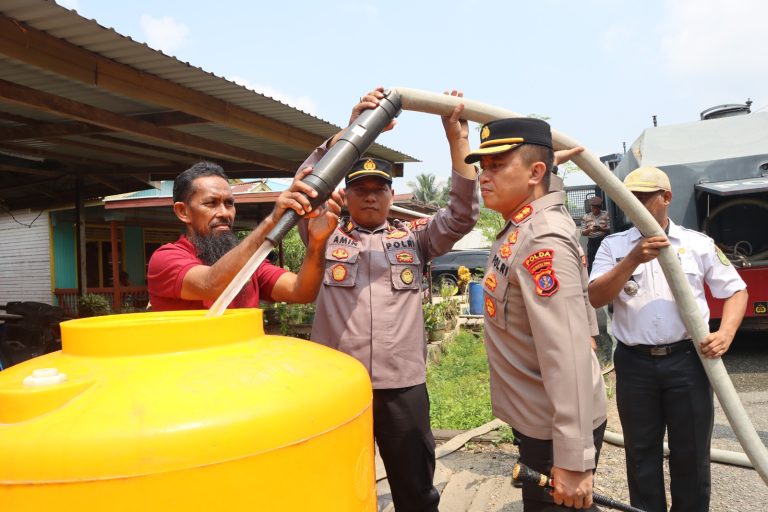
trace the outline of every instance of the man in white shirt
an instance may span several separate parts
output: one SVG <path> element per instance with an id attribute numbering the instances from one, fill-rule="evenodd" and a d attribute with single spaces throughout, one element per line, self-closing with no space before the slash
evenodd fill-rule
<path id="1" fill-rule="evenodd" d="M 672 195 L 670 183 L 666 173 L 652 167 L 641 167 L 628 175 L 623 182 L 649 211 L 666 233 L 666 237 L 643 237 L 636 227 L 604 238 L 595 258 L 588 288 L 590 301 L 595 308 L 614 302 L 613 333 L 619 342 L 614 356 L 617 405 L 625 439 L 629 490 L 632 505 L 650 512 L 667 512 L 663 473 L 663 439 L 666 428 L 668 436 L 672 507 L 674 511 L 708 511 L 711 484 L 709 452 L 713 423 L 713 398 L 712 389 L 679 312 L 657 258 L 663 247 L 671 246 L 677 255 L 706 321 L 710 319 L 704 291 L 705 282 L 715 298 L 725 299 L 721 324 L 717 331 L 709 334 L 701 344 L 702 356 L 710 358 L 720 357 L 727 351 L 743 318 L 747 302 L 746 285 L 726 257 L 706 235 L 678 226 L 667 217 Z"/>

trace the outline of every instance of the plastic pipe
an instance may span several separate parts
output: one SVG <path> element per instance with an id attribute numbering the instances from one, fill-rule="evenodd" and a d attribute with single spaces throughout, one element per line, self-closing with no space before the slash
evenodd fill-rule
<path id="1" fill-rule="evenodd" d="M 709 332 L 709 328 L 698 309 L 694 296 L 671 247 L 665 247 L 658 258 L 677 304 L 686 327 L 693 340 L 708 377 L 728 419 L 747 456 L 766 484 L 768 484 L 768 452 L 756 432 L 740 400 L 720 358 L 710 359 L 701 357 L 700 344 Z M 586 150 L 572 160 L 587 173 L 627 215 L 644 236 L 665 236 L 664 232 L 648 211 L 642 205 L 592 152 Z M 463 117 L 468 120 L 484 123 L 496 119 L 522 116 L 518 113 L 464 98 L 406 88 L 398 87 L 403 109 L 448 116 L 459 103 L 465 104 Z M 575 139 L 552 129 L 553 143 L 556 150 L 581 146 Z"/>

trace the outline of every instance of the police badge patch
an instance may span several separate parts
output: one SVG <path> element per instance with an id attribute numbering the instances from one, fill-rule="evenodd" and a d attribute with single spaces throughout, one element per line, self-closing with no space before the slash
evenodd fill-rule
<path id="1" fill-rule="evenodd" d="M 333 280 L 339 282 L 344 281 L 347 276 L 347 270 L 345 266 L 340 264 L 336 264 L 331 269 L 331 273 Z"/>
<path id="2" fill-rule="evenodd" d="M 498 284 L 497 280 L 496 275 L 495 273 L 490 273 L 490 274 L 486 276 L 485 282 L 485 286 L 491 291 L 495 291 L 496 288 Z"/>
<path id="3" fill-rule="evenodd" d="M 414 256 L 411 252 L 403 251 L 396 254 L 396 261 L 400 263 L 413 263 L 414 261 Z"/>
<path id="4" fill-rule="evenodd" d="M 336 249 L 331 253 L 333 257 L 339 260 L 347 259 L 349 256 L 349 254 L 347 250 L 342 248 L 337 248 L 339 249 Z"/>
<path id="5" fill-rule="evenodd" d="M 403 283 L 408 285 L 412 283 L 414 279 L 414 274 L 412 270 L 408 268 L 405 269 L 400 272 L 400 278 Z"/>
<path id="6" fill-rule="evenodd" d="M 490 297 L 486 296 L 485 301 L 485 309 L 490 318 L 495 318 L 496 312 L 496 306 L 494 301 Z"/>

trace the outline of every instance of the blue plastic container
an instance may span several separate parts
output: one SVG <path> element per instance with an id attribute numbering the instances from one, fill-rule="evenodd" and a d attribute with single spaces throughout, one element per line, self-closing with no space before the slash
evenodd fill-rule
<path id="1" fill-rule="evenodd" d="M 469 283 L 469 310 L 471 315 L 483 315 L 483 289 L 481 283 L 473 281 Z"/>

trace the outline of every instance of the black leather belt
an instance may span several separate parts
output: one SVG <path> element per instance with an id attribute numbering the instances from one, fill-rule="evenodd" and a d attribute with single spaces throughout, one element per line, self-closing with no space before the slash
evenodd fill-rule
<path id="1" fill-rule="evenodd" d="M 693 347 L 690 339 L 685 339 L 670 344 L 658 345 L 627 345 L 622 342 L 625 348 L 648 355 L 656 357 L 663 357 L 679 351 L 688 349 Z"/>

